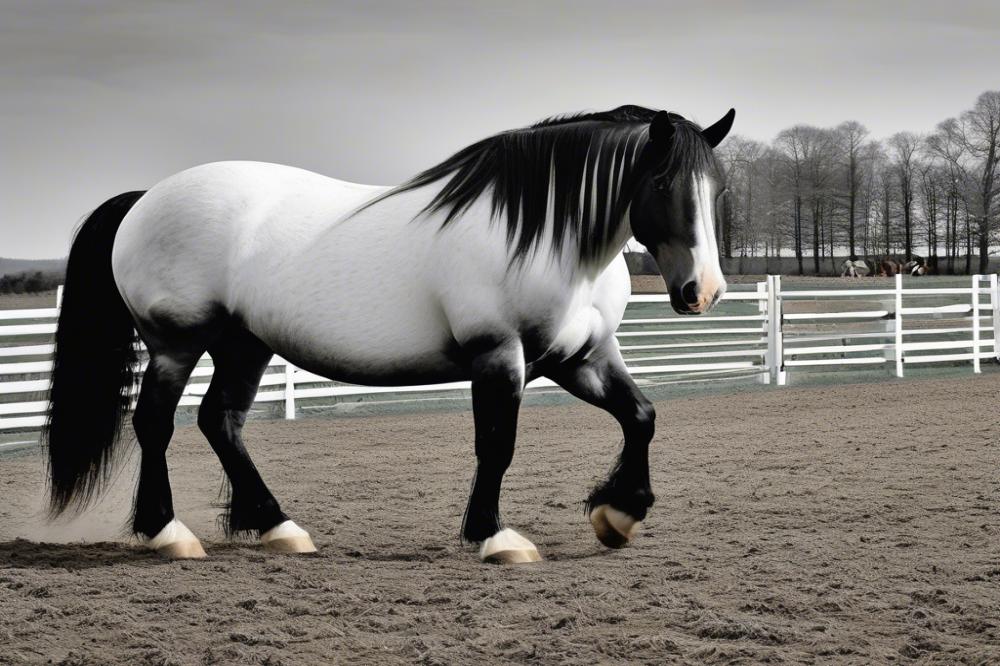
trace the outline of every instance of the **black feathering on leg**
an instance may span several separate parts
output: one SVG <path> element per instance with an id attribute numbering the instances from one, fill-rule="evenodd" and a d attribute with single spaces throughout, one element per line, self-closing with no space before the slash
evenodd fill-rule
<path id="1" fill-rule="evenodd" d="M 641 474 L 636 472 L 635 468 L 624 466 L 620 457 L 606 480 L 592 489 L 584 503 L 584 510 L 587 515 L 597 507 L 606 504 L 626 513 L 638 521 L 644 520 L 648 511 L 656 500 L 650 486 L 648 476 L 644 479 L 640 478 Z"/>
<path id="2" fill-rule="evenodd" d="M 272 355 L 271 350 L 247 330 L 234 323 L 225 330 L 223 337 L 208 349 L 216 368 L 213 377 L 199 409 L 198 425 L 222 463 L 229 483 L 223 487 L 219 497 L 223 500 L 220 524 L 228 537 L 257 537 L 288 519 L 261 477 L 242 439 L 242 430 L 262 376 Z"/>
<path id="3" fill-rule="evenodd" d="M 276 501 L 272 499 L 262 504 L 244 502 L 235 496 L 232 485 L 228 477 L 224 476 L 220 488 L 218 501 L 214 506 L 221 510 L 216 523 L 228 539 L 239 541 L 258 540 L 262 533 L 288 519 Z"/>
<path id="4" fill-rule="evenodd" d="M 629 515 L 637 521 L 644 520 L 655 499 L 651 486 L 648 462 L 648 447 L 654 435 L 656 414 L 654 406 L 640 391 L 630 376 L 618 349 L 611 339 L 588 355 L 573 359 L 548 369 L 545 374 L 574 395 L 609 412 L 621 425 L 624 437 L 620 452 L 607 478 L 591 490 L 583 506 L 588 515 L 599 506 L 608 505 Z"/>

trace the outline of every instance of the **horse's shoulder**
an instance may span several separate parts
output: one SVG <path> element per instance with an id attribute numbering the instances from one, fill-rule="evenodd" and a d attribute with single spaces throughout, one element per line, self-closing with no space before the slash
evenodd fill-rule
<path id="1" fill-rule="evenodd" d="M 631 278 L 623 254 L 619 254 L 599 276 L 595 283 L 593 302 L 593 307 L 597 309 L 611 330 L 615 330 L 619 325 L 631 294 Z"/>

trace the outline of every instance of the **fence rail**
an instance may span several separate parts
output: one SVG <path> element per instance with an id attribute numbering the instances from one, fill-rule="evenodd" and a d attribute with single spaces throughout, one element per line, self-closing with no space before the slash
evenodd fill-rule
<path id="1" fill-rule="evenodd" d="M 752 374 L 763 382 L 784 385 L 792 368 L 845 368 L 882 365 L 901 378 L 907 364 L 968 363 L 977 374 L 983 359 L 1000 359 L 994 336 L 1000 328 L 1000 294 L 996 275 L 973 276 L 968 287 L 904 288 L 903 276 L 897 276 L 893 289 L 784 289 L 779 275 L 753 285 L 735 285 L 724 297 L 715 315 L 691 318 L 671 315 L 667 295 L 633 295 L 616 335 L 631 373 L 643 382 Z M 43 426 L 53 349 L 52 340 L 59 307 L 0 311 L 0 444 L 5 433 L 31 434 Z M 295 419 L 302 402 L 323 398 L 339 400 L 469 389 L 468 382 L 402 387 L 368 387 L 332 382 L 275 357 L 262 380 L 257 403 L 283 403 L 285 418 Z M 207 356 L 194 371 L 180 403 L 184 407 L 198 404 L 214 371 Z M 528 387 L 547 388 L 555 385 L 545 378 L 533 381 Z"/>

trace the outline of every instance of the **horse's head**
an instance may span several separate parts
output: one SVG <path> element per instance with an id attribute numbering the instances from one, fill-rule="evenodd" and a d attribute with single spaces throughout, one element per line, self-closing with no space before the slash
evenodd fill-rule
<path id="1" fill-rule="evenodd" d="M 643 166 L 637 176 L 637 188 L 628 214 L 634 236 L 654 257 L 670 294 L 671 305 L 679 314 L 700 314 L 708 311 L 725 292 L 726 284 L 721 269 L 715 231 L 721 195 L 725 190 L 724 174 L 712 151 L 730 131 L 736 112 L 731 109 L 722 119 L 704 130 L 679 115 L 660 111 L 649 125 L 649 139 L 640 162 Z"/>

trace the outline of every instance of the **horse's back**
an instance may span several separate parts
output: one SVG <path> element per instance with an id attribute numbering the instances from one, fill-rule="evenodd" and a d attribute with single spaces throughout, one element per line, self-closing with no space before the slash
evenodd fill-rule
<path id="1" fill-rule="evenodd" d="M 412 196 L 396 197 L 378 208 L 356 214 L 361 206 L 389 188 L 348 183 L 296 168 L 257 162 L 218 162 L 195 167 L 169 177 L 149 190 L 122 221 L 113 251 L 114 277 L 147 342 L 157 337 L 157 328 L 165 327 L 171 343 L 180 345 L 184 334 L 200 339 L 205 329 L 221 319 L 234 318 L 276 352 L 315 372 L 372 383 L 405 379 L 447 379 L 457 370 L 448 363 L 450 335 L 440 314 L 435 277 L 447 252 L 425 225 L 411 224 L 417 203 L 395 210 Z"/>
<path id="2" fill-rule="evenodd" d="M 174 325 L 195 325 L 216 309 L 231 309 L 233 295 L 242 282 L 252 288 L 256 280 L 277 268 L 284 258 L 314 241 L 331 219 L 347 213 L 385 188 L 347 183 L 298 168 L 259 162 L 216 162 L 187 169 L 163 180 L 148 191 L 127 214 L 117 234 L 112 257 L 114 276 L 124 299 L 140 321 L 160 312 L 168 313 Z"/>

